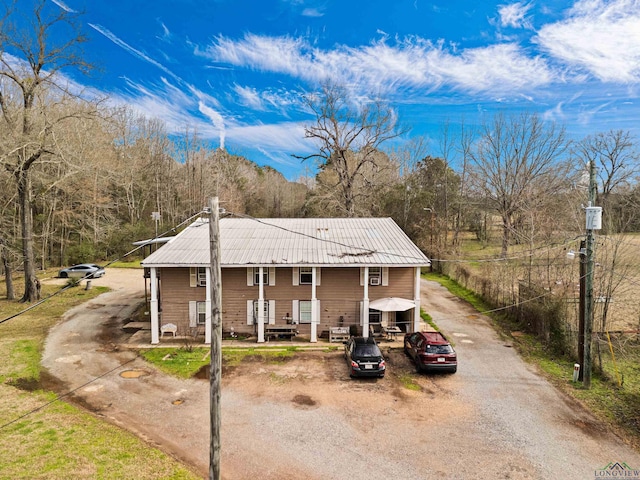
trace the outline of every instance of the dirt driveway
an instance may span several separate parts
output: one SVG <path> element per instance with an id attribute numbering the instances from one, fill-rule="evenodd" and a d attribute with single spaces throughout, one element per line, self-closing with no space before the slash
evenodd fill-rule
<path id="1" fill-rule="evenodd" d="M 308 352 L 279 364 L 266 363 L 259 356 L 223 371 L 222 412 L 222 471 L 226 480 L 251 478 L 272 479 L 434 479 L 438 478 L 589 479 L 611 462 L 619 461 L 640 468 L 640 455 L 619 440 L 573 402 L 564 397 L 518 358 L 514 350 L 497 336 L 486 320 L 434 282 L 423 282 L 423 306 L 455 341 L 461 364 L 456 375 L 417 375 L 401 350 L 388 350 L 388 375 L 383 379 L 350 380 L 341 353 Z M 69 389 L 77 388 L 76 399 L 95 413 L 130 430 L 194 467 L 204 477 L 208 472 L 209 383 L 205 380 L 175 380 L 152 369 L 132 352 L 119 349 L 112 336 L 140 300 L 143 286 L 139 271 L 110 269 L 100 281 L 115 290 L 71 311 L 65 321 L 52 330 L 46 345 L 42 364 Z M 120 375 L 125 369 L 144 375 L 126 379 Z M 419 384 L 419 391 L 404 388 L 408 380 Z"/>

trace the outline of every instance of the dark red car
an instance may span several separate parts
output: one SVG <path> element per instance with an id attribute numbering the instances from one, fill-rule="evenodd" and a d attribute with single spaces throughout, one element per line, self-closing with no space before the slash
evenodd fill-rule
<path id="1" fill-rule="evenodd" d="M 404 340 L 404 350 L 406 354 L 412 358 L 415 363 L 417 372 L 428 371 L 445 371 L 454 374 L 457 370 L 457 355 L 450 343 L 442 333 L 438 332 L 416 332 L 406 334 Z"/>

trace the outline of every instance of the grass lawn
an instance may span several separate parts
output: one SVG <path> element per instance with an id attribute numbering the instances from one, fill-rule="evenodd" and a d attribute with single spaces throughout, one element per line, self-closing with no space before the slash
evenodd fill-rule
<path id="1" fill-rule="evenodd" d="M 3 353 L 3 359 L 0 363 L 0 480 L 21 478 L 56 479 L 81 478 L 114 479 L 195 479 L 200 478 L 171 457 L 150 446 L 132 434 L 62 401 L 55 401 L 57 395 L 42 389 L 40 362 L 45 338 L 50 328 L 60 320 L 65 311 L 106 291 L 102 286 L 85 291 L 83 285 L 68 289 L 26 313 L 0 324 L 0 349 Z M 15 301 L 7 301 L 4 282 L 0 287 L 0 322 L 29 306 Z M 59 291 L 61 286 L 43 284 L 42 291 L 43 297 Z M 15 278 L 16 290 L 21 288 L 22 279 Z M 23 292 L 16 292 L 17 299 Z"/>

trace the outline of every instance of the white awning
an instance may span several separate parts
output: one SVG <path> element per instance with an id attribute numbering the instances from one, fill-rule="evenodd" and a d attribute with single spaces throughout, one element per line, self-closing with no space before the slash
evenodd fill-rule
<path id="1" fill-rule="evenodd" d="M 416 307 L 414 301 L 401 298 L 397 297 L 388 297 L 380 299 L 369 302 L 369 308 L 385 312 L 406 311 Z"/>

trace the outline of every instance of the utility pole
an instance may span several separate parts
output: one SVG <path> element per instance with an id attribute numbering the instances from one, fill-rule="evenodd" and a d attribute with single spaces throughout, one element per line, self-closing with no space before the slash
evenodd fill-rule
<path id="1" fill-rule="evenodd" d="M 594 266 L 594 229 L 601 229 L 601 208 L 593 206 L 596 199 L 596 192 L 597 188 L 596 179 L 595 162 L 590 160 L 589 181 L 589 202 L 586 211 L 586 228 L 587 232 L 586 239 L 585 265 L 586 263 L 585 282 L 584 321 L 585 321 L 584 334 L 584 363 L 583 384 L 585 388 L 590 388 L 591 381 L 592 361 L 591 348 L 592 342 L 593 320 L 594 305 L 593 298 Z"/>
<path id="2" fill-rule="evenodd" d="M 578 362 L 581 367 L 580 368 L 578 376 L 578 381 L 582 382 L 584 380 L 585 362 L 585 353 L 584 349 L 585 345 L 585 324 L 586 280 L 586 240 L 581 240 L 580 244 L 579 257 L 580 266 L 579 271 L 579 322 L 578 345 Z"/>
<path id="3" fill-rule="evenodd" d="M 220 460 L 221 443 L 220 438 L 221 421 L 220 408 L 221 372 L 221 364 L 222 360 L 221 351 L 222 330 L 221 325 L 221 278 L 220 255 L 219 215 L 218 197 L 210 198 L 209 207 L 210 212 L 209 221 L 211 283 L 209 286 L 211 299 L 211 327 L 210 398 L 210 457 L 209 480 L 221 480 Z"/>

